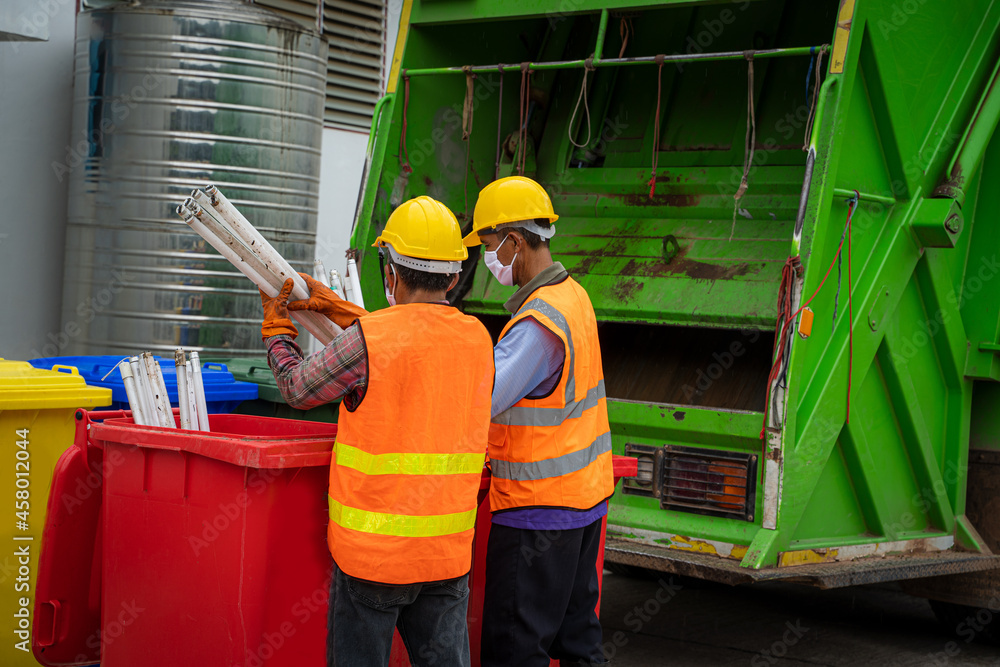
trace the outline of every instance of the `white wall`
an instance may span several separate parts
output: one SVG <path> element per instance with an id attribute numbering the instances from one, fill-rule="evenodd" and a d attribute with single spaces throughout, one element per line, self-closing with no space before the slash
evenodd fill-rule
<path id="1" fill-rule="evenodd" d="M 39 9 L 37 0 L 5 0 L 0 5 L 0 40 L 49 40 L 49 12 Z"/>
<path id="2" fill-rule="evenodd" d="M 367 133 L 325 128 L 323 136 L 321 174 L 317 236 L 316 257 L 322 260 L 327 270 L 337 269 L 342 275 L 346 267 L 345 253 L 350 246 L 350 235 L 360 188 L 368 138 Z M 397 35 L 403 0 L 388 0 L 384 63 L 384 79 L 388 76 Z"/>
<path id="3" fill-rule="evenodd" d="M 0 319 L 0 358 L 27 360 L 60 335 L 60 310 L 62 294 L 62 268 L 67 210 L 68 179 L 64 174 L 61 183 L 50 165 L 65 161 L 69 141 L 72 93 L 73 50 L 76 0 L 48 0 L 28 3 L 27 14 L 17 17 L 15 22 L 38 25 L 48 18 L 49 41 L 0 42 L 0 284 L 4 285 L 3 315 Z"/>
<path id="4" fill-rule="evenodd" d="M 345 254 L 349 246 L 350 236 L 360 187 L 368 137 L 365 133 L 326 128 L 323 132 L 319 209 L 317 229 L 316 257 L 323 261 L 327 271 L 335 269 L 343 275 L 346 268 Z"/>

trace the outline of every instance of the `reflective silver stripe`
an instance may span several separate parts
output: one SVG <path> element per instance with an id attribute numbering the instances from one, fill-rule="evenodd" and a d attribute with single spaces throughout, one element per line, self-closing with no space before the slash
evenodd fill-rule
<path id="1" fill-rule="evenodd" d="M 495 459 L 491 459 L 492 477 L 517 481 L 531 481 L 557 477 L 583 470 L 595 461 L 601 455 L 611 451 L 612 443 L 610 431 L 599 437 L 587 447 L 581 450 L 550 459 L 534 462 L 514 462 Z"/>
<path id="2" fill-rule="evenodd" d="M 562 408 L 540 408 L 519 406 L 515 405 L 493 419 L 494 423 L 511 426 L 539 426 L 552 427 L 560 425 L 567 419 L 578 418 L 587 410 L 598 406 L 600 399 L 606 398 L 605 385 L 603 379 L 598 382 L 597 386 L 590 389 L 582 401 L 572 401 Z"/>
<path id="3" fill-rule="evenodd" d="M 568 376 L 566 386 L 565 400 L 568 405 L 575 400 L 575 352 L 571 332 L 566 319 L 561 312 L 543 300 L 536 298 L 526 303 L 517 313 L 520 314 L 528 310 L 536 310 L 549 318 L 566 336 L 569 352 Z"/>

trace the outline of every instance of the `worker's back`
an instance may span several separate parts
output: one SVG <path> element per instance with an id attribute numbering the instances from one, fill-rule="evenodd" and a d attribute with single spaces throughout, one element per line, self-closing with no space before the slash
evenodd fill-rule
<path id="1" fill-rule="evenodd" d="M 353 411 L 342 410 L 331 472 L 329 542 L 334 559 L 344 572 L 354 577 L 395 584 L 442 580 L 461 576 L 469 571 L 477 493 L 485 456 L 493 380 L 493 358 L 491 338 L 479 321 L 443 304 L 414 303 L 392 307 L 366 316 L 360 320 L 368 355 L 369 381 L 361 402 Z"/>

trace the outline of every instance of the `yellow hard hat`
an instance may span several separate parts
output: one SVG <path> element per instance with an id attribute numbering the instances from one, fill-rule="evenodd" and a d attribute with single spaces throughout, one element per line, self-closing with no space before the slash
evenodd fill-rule
<path id="1" fill-rule="evenodd" d="M 447 206 L 427 196 L 420 196 L 403 203 L 392 212 L 384 229 L 372 246 L 388 247 L 394 260 L 404 266 L 435 273 L 453 273 L 461 270 L 461 262 L 468 258 L 468 251 L 462 242 L 460 227 L 455 216 Z"/>
<path id="2" fill-rule="evenodd" d="M 510 176 L 492 182 L 481 191 L 474 210 L 473 231 L 464 238 L 463 243 L 467 246 L 474 246 L 482 243 L 478 232 L 487 229 L 494 229 L 501 224 L 544 218 L 548 219 L 550 223 L 555 222 L 559 216 L 555 214 L 550 198 L 543 187 L 531 179 L 521 176 Z"/>

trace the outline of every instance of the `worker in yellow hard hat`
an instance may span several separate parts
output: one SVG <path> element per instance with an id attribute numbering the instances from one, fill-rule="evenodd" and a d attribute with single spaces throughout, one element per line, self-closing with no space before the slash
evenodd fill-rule
<path id="1" fill-rule="evenodd" d="M 500 283 L 520 287 L 504 305 L 513 316 L 503 330 L 494 351 L 496 373 L 488 451 L 492 476 L 490 495 L 492 525 L 488 543 L 481 662 L 484 667 L 504 665 L 542 666 L 557 658 L 563 664 L 605 665 L 600 624 L 596 612 L 600 573 L 597 569 L 602 523 L 614 485 L 610 434 L 596 317 L 588 294 L 549 253 L 557 217 L 546 190 L 529 178 L 514 176 L 495 181 L 482 189 L 474 210 L 473 231 L 464 239 L 465 245 L 483 244 L 486 265 Z"/>
<path id="2" fill-rule="evenodd" d="M 388 665 L 394 628 L 400 632 L 414 665 L 429 665 L 425 653 L 432 647 L 436 665 L 470 665 L 470 651 L 466 619 L 477 496 L 484 463 L 494 371 L 491 338 L 482 323 L 447 304 L 446 292 L 456 284 L 462 261 L 468 257 L 455 216 L 446 206 L 428 197 L 417 197 L 396 208 L 377 240 L 389 308 L 368 314 L 306 275 L 312 297 L 286 305 L 290 286 L 274 299 L 262 298 L 273 320 L 264 324 L 269 363 L 285 400 L 295 408 L 306 409 L 342 399 L 330 475 L 328 543 L 335 565 L 330 594 L 328 665 Z M 314 310 L 346 328 L 343 333 L 321 351 L 303 360 L 287 310 Z"/>

